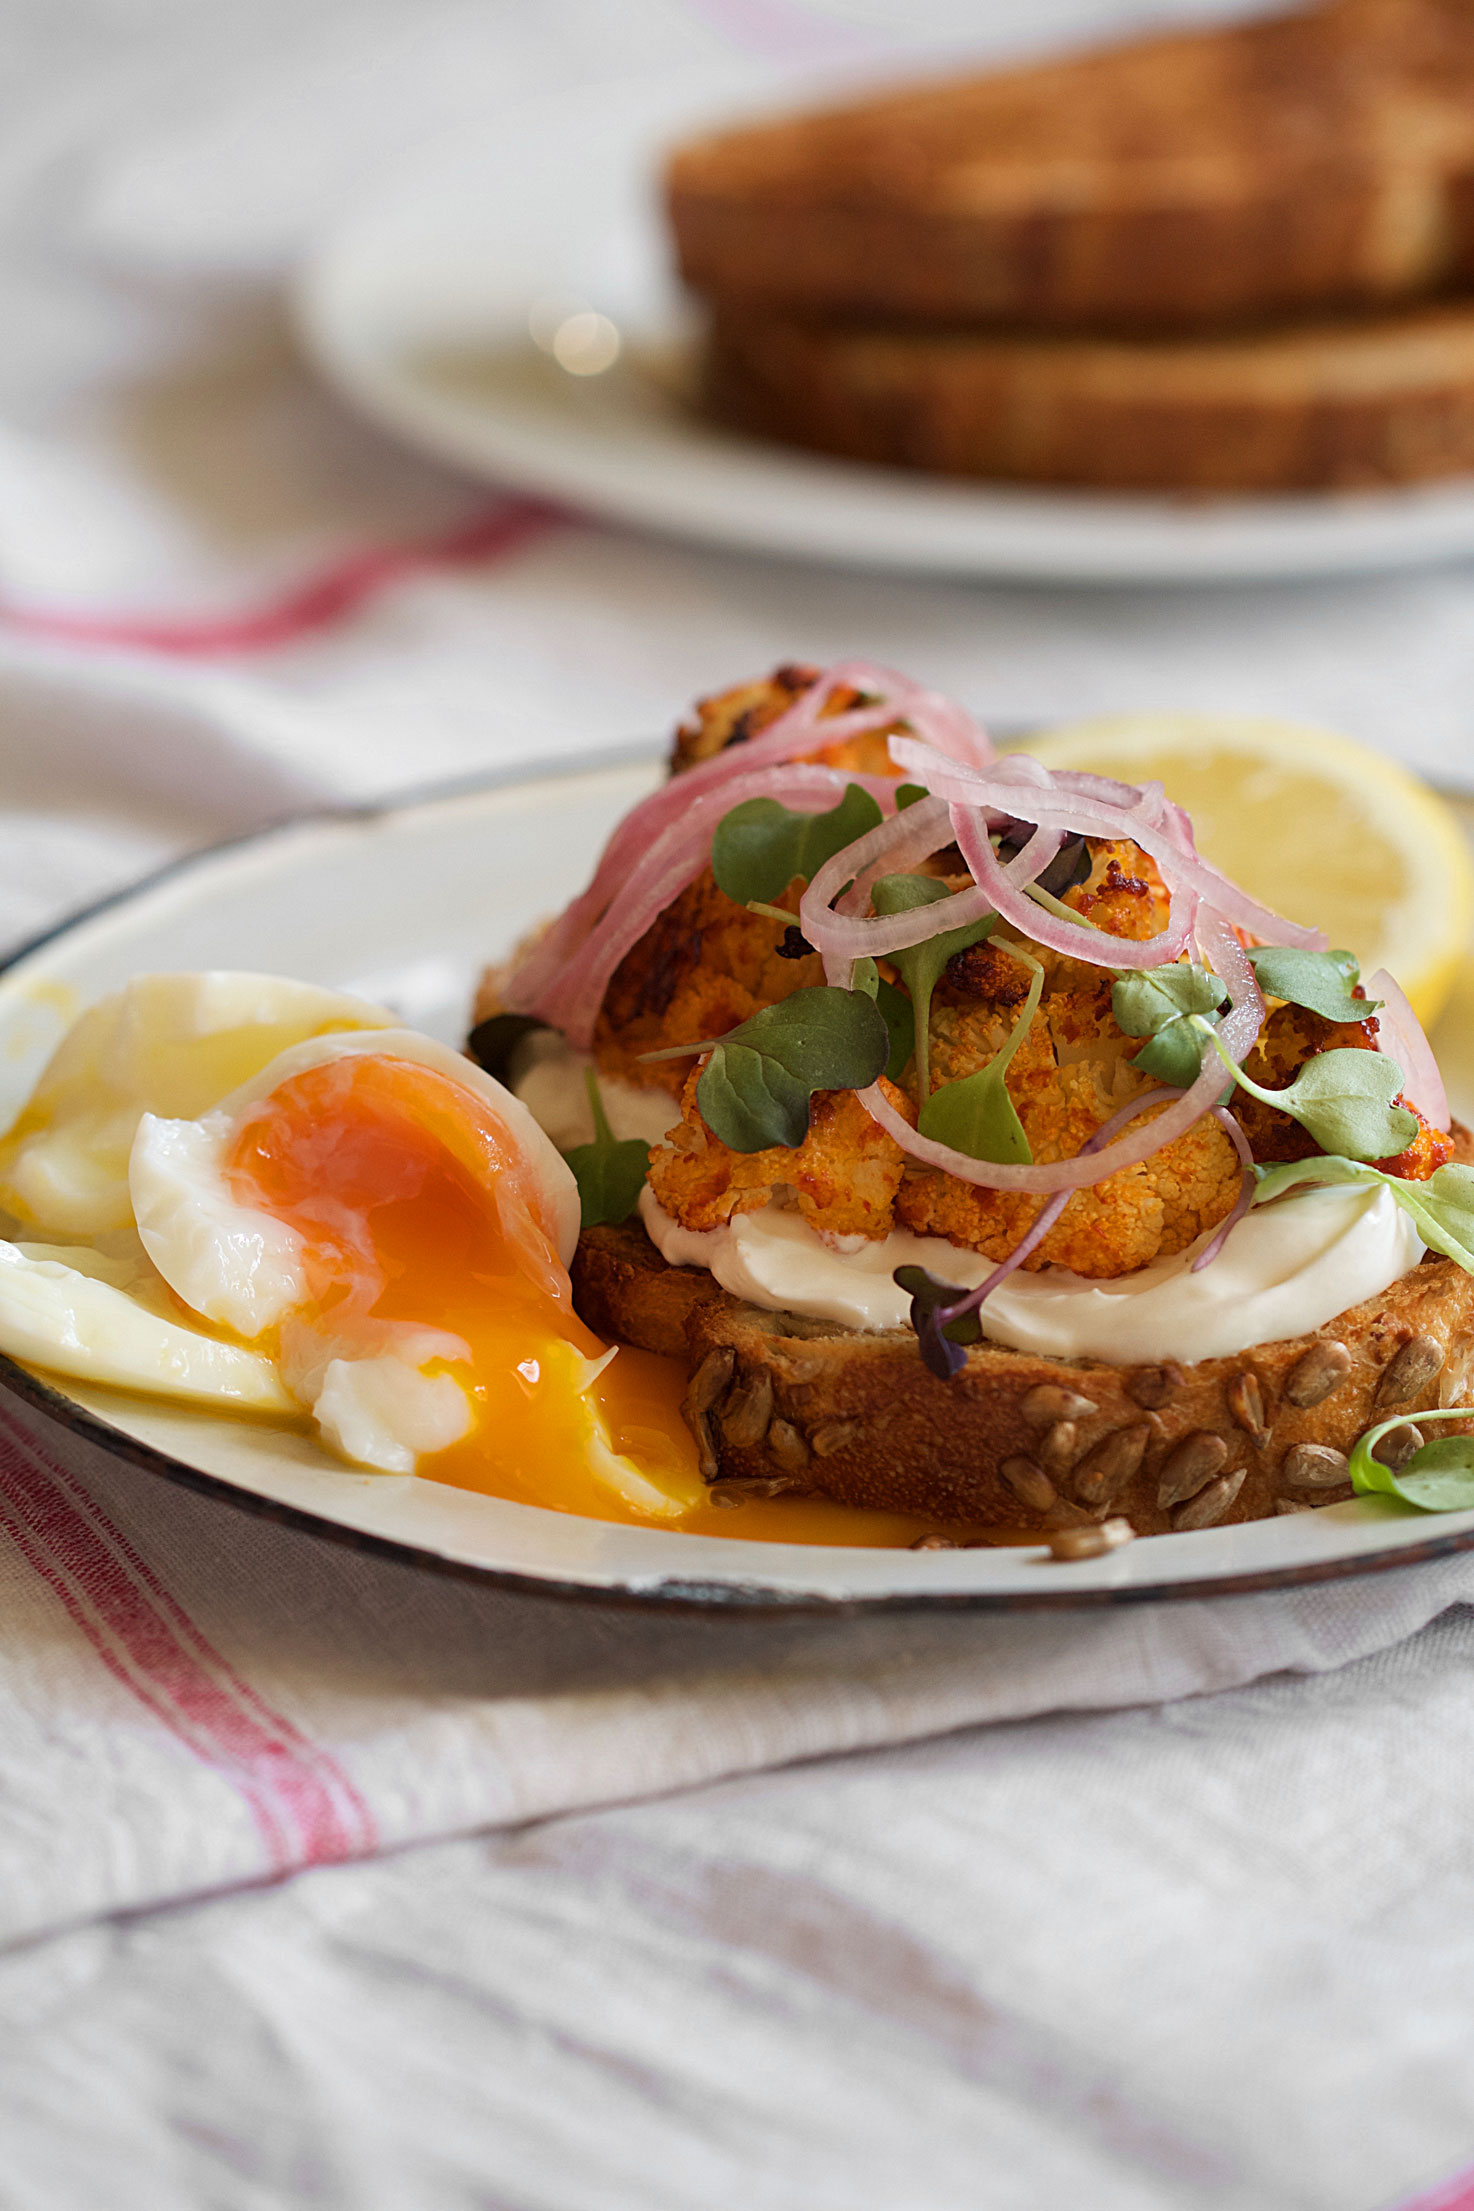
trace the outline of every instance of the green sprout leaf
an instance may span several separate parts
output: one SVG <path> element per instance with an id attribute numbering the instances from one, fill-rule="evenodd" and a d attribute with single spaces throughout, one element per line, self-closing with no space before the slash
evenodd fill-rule
<path id="1" fill-rule="evenodd" d="M 1165 1083 L 1186 1089 L 1198 1078 L 1205 1045 L 1192 1017 L 1212 1014 L 1223 1002 L 1227 992 L 1217 978 L 1199 966 L 1185 962 L 1120 973 L 1112 987 L 1112 1009 L 1117 1025 L 1125 1035 L 1150 1039 L 1132 1060 L 1137 1069 Z"/>
<path id="2" fill-rule="evenodd" d="M 851 987 L 864 993 L 875 1001 L 885 1021 L 890 1040 L 890 1053 L 884 1072 L 888 1080 L 898 1084 L 913 1053 L 913 1010 L 910 998 L 896 986 L 879 976 L 876 962 L 866 956 L 853 964 Z"/>
<path id="3" fill-rule="evenodd" d="M 1385 1177 L 1399 1191 L 1406 1190 L 1413 1198 L 1426 1224 L 1423 1229 L 1424 1243 L 1474 1270 L 1474 1166 L 1456 1162 L 1442 1166 L 1423 1182 L 1407 1183 L 1401 1178 Z"/>
<path id="4" fill-rule="evenodd" d="M 810 881 L 825 862 L 882 822 L 879 804 L 858 784 L 849 785 L 836 808 L 821 814 L 795 812 L 771 798 L 754 798 L 734 808 L 718 824 L 712 844 L 712 868 L 719 888 L 737 903 L 771 902 L 798 876 Z"/>
<path id="5" fill-rule="evenodd" d="M 1131 1065 L 1160 1082 L 1185 1089 L 1196 1081 L 1201 1071 L 1205 1043 L 1196 1022 L 1189 1017 L 1180 1017 L 1167 1023 L 1134 1055 Z"/>
<path id="6" fill-rule="evenodd" d="M 930 795 L 924 786 L 907 782 L 898 785 L 896 792 L 896 812 L 904 811 Z"/>
<path id="7" fill-rule="evenodd" d="M 1387 1494 L 1426 1512 L 1474 1510 L 1474 1436 L 1442 1437 L 1420 1447 L 1395 1471 L 1373 1455 L 1378 1441 L 1396 1429 L 1411 1424 L 1410 1416 L 1403 1414 L 1387 1419 L 1365 1432 L 1354 1446 L 1350 1460 L 1350 1477 L 1357 1494 Z M 1416 1413 L 1419 1426 L 1436 1420 L 1474 1418 L 1474 1407 L 1457 1407 Z"/>
<path id="8" fill-rule="evenodd" d="M 1342 1048 L 1316 1054 L 1304 1063 L 1289 1086 L 1269 1090 L 1252 1081 L 1232 1060 L 1210 1024 L 1200 1016 L 1192 1016 L 1193 1023 L 1214 1046 L 1238 1086 L 1267 1105 L 1291 1115 L 1325 1152 L 1367 1162 L 1399 1154 L 1415 1139 L 1419 1125 L 1414 1114 L 1391 1103 L 1402 1089 L 1403 1075 L 1395 1063 L 1380 1053 Z"/>
<path id="9" fill-rule="evenodd" d="M 868 991 L 819 986 L 800 990 L 763 1009 L 721 1038 L 682 1045 L 643 1055 L 647 1061 L 710 1052 L 697 1086 L 697 1104 L 711 1131 L 734 1151 L 751 1152 L 774 1146 L 792 1148 L 802 1143 L 808 1131 L 809 1100 L 815 1091 L 867 1088 L 884 1071 L 893 1047 L 885 1018 Z"/>
<path id="10" fill-rule="evenodd" d="M 929 1053 L 930 1008 L 933 991 L 951 957 L 985 939 L 998 917 L 990 913 L 975 923 L 964 925 L 888 956 L 909 990 L 919 1097 L 924 1105 L 930 1090 Z M 879 878 L 871 893 L 875 913 L 886 916 L 907 912 L 952 895 L 947 885 L 936 878 L 915 874 L 896 874 Z"/>
<path id="11" fill-rule="evenodd" d="M 1380 1184 L 1413 1220 L 1424 1243 L 1474 1274 L 1474 1167 L 1456 1163 L 1443 1166 L 1425 1181 L 1415 1182 L 1387 1174 L 1367 1164 L 1340 1157 L 1307 1159 L 1257 1171 L 1256 1205 L 1270 1202 L 1298 1185 L 1347 1183 Z"/>
<path id="12" fill-rule="evenodd" d="M 1182 1016 L 1211 1014 L 1222 1005 L 1228 993 L 1216 977 L 1193 963 L 1180 962 L 1120 973 L 1112 987 L 1112 1011 L 1118 1027 L 1129 1037 L 1151 1037 Z"/>
<path id="13" fill-rule="evenodd" d="M 640 1139 L 615 1140 L 605 1113 L 593 1067 L 584 1072 L 595 1128 L 594 1142 L 570 1149 L 563 1157 L 575 1176 L 579 1191 L 582 1228 L 624 1222 L 634 1211 L 646 1178 L 650 1147 Z"/>
<path id="14" fill-rule="evenodd" d="M 1006 1072 L 1030 1028 L 1039 1005 L 1044 981 L 1042 966 L 1031 961 L 1033 972 L 1029 992 L 1008 1040 L 983 1068 L 930 1094 L 919 1115 L 920 1133 L 974 1158 L 1001 1164 L 1032 1164 L 1033 1153 L 1006 1087 Z"/>
<path id="15" fill-rule="evenodd" d="M 1364 1020 L 1382 1002 L 1354 998 L 1350 992 L 1359 979 L 1359 965 L 1352 953 L 1334 950 L 1319 954 L 1288 947 L 1269 946 L 1250 949 L 1248 955 L 1260 987 L 1266 995 L 1302 1006 L 1336 1023 Z"/>
<path id="16" fill-rule="evenodd" d="M 1258 1093 L 1296 1119 L 1326 1152 L 1369 1161 L 1401 1153 L 1415 1138 L 1419 1127 L 1414 1113 L 1392 1104 L 1402 1087 L 1403 1076 L 1395 1064 L 1381 1054 L 1347 1048 L 1316 1054 L 1301 1067 L 1287 1092 Z"/>

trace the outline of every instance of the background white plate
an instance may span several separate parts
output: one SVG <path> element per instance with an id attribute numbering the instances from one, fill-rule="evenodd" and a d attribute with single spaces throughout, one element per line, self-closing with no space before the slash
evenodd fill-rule
<path id="1" fill-rule="evenodd" d="M 660 150 L 694 127 L 772 102 L 773 85 L 726 72 L 564 95 L 437 150 L 324 240 L 300 274 L 296 305 L 303 340 L 325 374 L 363 410 L 416 445 L 479 476 L 572 503 L 601 516 L 703 541 L 869 569 L 1062 581 L 1178 583 L 1348 573 L 1418 566 L 1474 554 L 1474 481 L 1401 491 L 1206 502 L 979 486 L 799 454 L 708 427 L 683 402 L 693 322 L 672 281 L 655 187 Z M 558 299 L 606 313 L 627 336 L 624 357 L 605 375 L 581 378 L 561 372 L 528 338 L 530 307 Z"/>
<path id="2" fill-rule="evenodd" d="M 599 1523 L 418 1480 L 353 1472 L 289 1428 L 240 1422 L 73 1384 L 54 1386 L 0 1360 L 0 1382 L 144 1468 L 215 1487 L 266 1510 L 303 1516 L 334 1533 L 414 1551 L 441 1563 L 565 1594 L 724 1604 L 1040 1606 L 1227 1591 L 1346 1574 L 1474 1546 L 1474 1513 L 1432 1517 L 1374 1499 L 1249 1525 L 1138 1541 L 1103 1559 L 1062 1567 L 1039 1548 L 921 1553 L 758 1543 Z M 0 1129 L 9 1123 L 66 1024 L 84 1004 L 145 969 L 242 967 L 287 973 L 389 1002 L 407 1022 L 458 1040 L 478 968 L 581 885 L 609 828 L 657 778 L 648 759 L 466 790 L 390 809 L 309 819 L 197 858 L 75 920 L 19 956 L 0 978 Z M 1458 1094 L 1471 1096 L 1469 1022 L 1460 1012 L 1439 1039 Z"/>

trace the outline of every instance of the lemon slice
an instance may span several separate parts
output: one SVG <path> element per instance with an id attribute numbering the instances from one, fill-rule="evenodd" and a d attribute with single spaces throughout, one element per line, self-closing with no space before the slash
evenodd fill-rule
<path id="1" fill-rule="evenodd" d="M 1082 768 L 1139 783 L 1157 779 L 1193 819 L 1199 849 L 1215 866 L 1255 896 L 1296 922 L 1324 929 L 1331 946 L 1353 950 L 1367 973 L 1384 966 L 1398 978 L 1423 1023 L 1430 1024 L 1446 1003 L 1467 957 L 1474 916 L 1474 854 L 1451 808 L 1407 770 L 1365 746 L 1330 731 L 1265 718 L 1159 713 L 1105 717 L 1065 725 L 1030 738 L 1026 748 L 1051 767 Z"/>

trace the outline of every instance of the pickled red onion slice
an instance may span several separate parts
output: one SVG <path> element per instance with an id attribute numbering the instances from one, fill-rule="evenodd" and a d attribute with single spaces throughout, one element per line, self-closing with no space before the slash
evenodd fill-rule
<path id="1" fill-rule="evenodd" d="M 808 941 L 827 958 L 850 963 L 864 956 L 882 957 L 979 919 L 993 910 L 986 892 L 974 884 L 930 905 L 889 916 L 875 916 L 852 911 L 831 912 L 830 903 L 853 877 L 853 889 L 841 902 L 849 910 L 864 900 L 879 877 L 911 868 L 954 840 L 946 802 L 929 799 L 903 811 L 866 834 L 821 866 L 799 902 L 799 922 Z"/>
<path id="2" fill-rule="evenodd" d="M 1380 1049 L 1398 1065 L 1404 1077 L 1403 1094 L 1435 1129 L 1447 1133 L 1452 1121 L 1444 1083 L 1429 1041 L 1403 990 L 1385 968 L 1365 978 L 1367 997 L 1383 1001 L 1378 1016 Z"/>
<path id="3" fill-rule="evenodd" d="M 569 905 L 508 980 L 505 996 L 511 1010 L 543 1013 L 545 993 L 631 877 L 645 872 L 643 864 L 655 843 L 698 797 L 747 779 L 761 769 L 782 766 L 804 753 L 883 729 L 901 717 L 928 742 L 926 749 L 980 767 L 993 757 L 987 736 L 958 705 L 894 672 L 859 660 L 839 662 L 824 671 L 788 710 L 759 735 L 675 776 L 626 815 L 609 839 L 588 888 Z M 837 690 L 851 687 L 868 695 L 872 703 L 821 720 L 823 706 Z"/>
<path id="4" fill-rule="evenodd" d="M 699 796 L 656 840 L 637 879 L 599 918 L 528 1010 L 561 1029 L 576 1049 L 588 1049 L 608 984 L 618 965 L 663 911 L 708 864 L 715 827 L 732 807 L 754 796 L 779 796 L 796 811 L 821 812 L 836 806 L 850 784 L 859 783 L 882 803 L 894 803 L 894 783 L 884 777 L 869 777 L 823 767 L 795 764 L 779 770 L 770 769 L 734 779 Z"/>
<path id="5" fill-rule="evenodd" d="M 1190 1272 L 1201 1272 L 1220 1255 L 1232 1229 L 1251 1207 L 1257 1185 L 1253 1170 L 1253 1154 L 1247 1138 L 1232 1114 L 1222 1104 L 1211 1108 L 1211 1116 L 1230 1138 L 1239 1154 L 1242 1170 L 1240 1193 L 1232 1208 L 1220 1224 L 1210 1243 L 1192 1260 Z"/>
<path id="6" fill-rule="evenodd" d="M 1141 810 L 1118 807 L 1051 778 L 1051 787 L 1023 793 L 1017 782 L 1003 779 L 994 768 L 982 773 L 949 760 L 903 736 L 888 741 L 892 759 L 933 794 L 968 808 L 994 811 L 1015 810 L 1040 826 L 1056 826 L 1066 833 L 1133 840 L 1157 863 L 1170 890 L 1187 889 L 1228 920 L 1271 942 L 1312 950 L 1325 949 L 1324 933 L 1303 928 L 1272 912 L 1201 859 L 1181 832 L 1170 833 Z M 1123 944 L 1124 958 L 1104 964 L 1129 965 L 1156 964 L 1131 957 L 1133 947 Z"/>

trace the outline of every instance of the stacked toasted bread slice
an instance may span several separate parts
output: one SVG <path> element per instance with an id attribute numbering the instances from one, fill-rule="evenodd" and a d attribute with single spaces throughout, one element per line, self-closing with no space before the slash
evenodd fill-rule
<path id="1" fill-rule="evenodd" d="M 724 306 L 714 319 L 705 372 L 710 403 L 720 418 L 755 434 L 851 458 L 966 476 L 1107 489 L 1252 493 L 1420 482 L 1474 470 L 1474 304 L 1474 300 L 1411 308 L 1399 314 L 1200 337 L 1099 338 L 956 331 L 885 330 L 750 315 Z"/>
<path id="2" fill-rule="evenodd" d="M 714 411 L 745 429 L 861 458 L 965 474 L 1122 487 L 1245 490 L 1414 481 L 1474 467 L 1474 250 L 1474 4 L 1469 0 L 1333 0 L 1308 12 L 1138 42 L 1029 68 L 909 91 L 708 137 L 676 151 L 666 181 L 682 273 L 715 307 L 707 391 Z"/>

